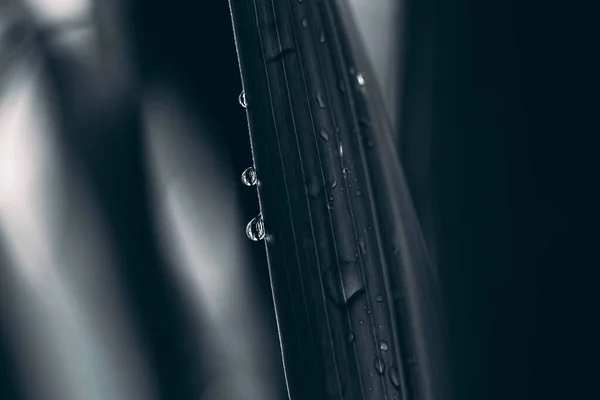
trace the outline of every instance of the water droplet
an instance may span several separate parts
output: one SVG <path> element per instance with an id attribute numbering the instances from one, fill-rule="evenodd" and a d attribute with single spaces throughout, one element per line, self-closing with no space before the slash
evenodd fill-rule
<path id="1" fill-rule="evenodd" d="M 304 1 L 302 0 L 297 0 L 298 3 L 302 3 Z"/>
<path id="2" fill-rule="evenodd" d="M 324 109 L 327 107 L 323 97 L 321 93 L 319 91 L 316 96 L 318 106 L 320 107 L 318 108 Z"/>
<path id="3" fill-rule="evenodd" d="M 351 75 L 355 75 L 356 74 L 356 70 L 354 68 L 350 68 L 349 72 Z"/>
<path id="4" fill-rule="evenodd" d="M 348 304 L 357 298 L 365 292 L 360 266 L 355 262 L 344 262 L 340 264 L 342 281 L 346 305 Z"/>
<path id="5" fill-rule="evenodd" d="M 372 387 L 368 387 L 368 391 L 371 392 L 372 391 Z"/>
<path id="6" fill-rule="evenodd" d="M 363 256 L 367 254 L 367 250 L 366 243 L 365 239 L 362 237 L 360 237 L 358 242 L 360 251 Z"/>
<path id="7" fill-rule="evenodd" d="M 377 372 L 381 375 L 385 372 L 385 365 L 382 359 L 378 357 L 374 361 L 374 367 Z"/>
<path id="8" fill-rule="evenodd" d="M 364 321 L 363 320 L 359 320 L 359 324 L 362 325 L 364 324 Z"/>
<path id="9" fill-rule="evenodd" d="M 387 343 L 386 342 L 382 340 L 381 342 L 380 340 L 380 349 L 383 351 L 388 351 L 389 347 Z"/>
<path id="10" fill-rule="evenodd" d="M 258 241 L 262 240 L 265 236 L 265 231 L 263 218 L 260 214 L 254 218 L 247 224 L 246 229 L 246 233 L 249 238 L 254 241 Z"/>
<path id="11" fill-rule="evenodd" d="M 245 93 L 245 91 L 242 91 L 238 97 L 238 101 L 240 105 L 244 108 L 247 108 L 247 103 Z"/>
<path id="12" fill-rule="evenodd" d="M 329 203 L 327 204 L 327 208 L 329 211 L 333 210 L 333 205 Z"/>
<path id="13" fill-rule="evenodd" d="M 366 84 L 365 79 L 362 73 L 359 73 L 356 78 L 357 79 L 357 83 L 361 86 L 364 86 Z"/>
<path id="14" fill-rule="evenodd" d="M 241 176 L 242 183 L 247 186 L 254 186 L 257 182 L 257 175 L 255 170 L 254 167 L 250 167 L 243 171 L 243 172 Z"/>
<path id="15" fill-rule="evenodd" d="M 362 281 L 358 275 L 361 272 L 356 270 L 358 266 L 346 265 L 341 265 L 341 273 L 332 268 L 325 270 L 323 278 L 324 286 L 328 299 L 332 301 L 336 306 L 340 308 L 351 303 L 361 295 L 364 294 L 364 287 Z M 344 263 L 348 265 L 353 263 Z"/>
<path id="16" fill-rule="evenodd" d="M 333 202 L 334 201 L 334 197 L 332 196 L 330 196 L 329 199 L 330 202 Z"/>
<path id="17" fill-rule="evenodd" d="M 398 368 L 396 366 L 392 366 L 389 370 L 389 377 L 390 381 L 394 387 L 399 388 L 400 386 L 400 381 Z"/>
<path id="18" fill-rule="evenodd" d="M 320 39 L 319 39 L 321 43 L 324 43 L 326 41 L 324 31 L 321 31 L 320 34 Z"/>
<path id="19" fill-rule="evenodd" d="M 334 179 L 331 183 L 331 189 L 334 189 L 337 185 L 337 180 Z"/>
<path id="20" fill-rule="evenodd" d="M 330 140 L 329 139 L 329 133 L 325 128 L 321 128 L 319 132 L 319 135 L 326 141 Z"/>
<path id="21" fill-rule="evenodd" d="M 339 153 L 340 157 L 343 157 L 343 147 L 341 142 L 339 145 Z"/>
<path id="22" fill-rule="evenodd" d="M 359 190 L 356 191 L 356 196 L 360 196 L 358 197 L 362 196 L 362 192 Z"/>
<path id="23" fill-rule="evenodd" d="M 350 333 L 349 334 L 347 339 L 348 341 L 348 343 L 350 343 L 354 342 L 355 338 L 355 336 L 352 332 Z"/>
<path id="24" fill-rule="evenodd" d="M 344 168 L 343 167 L 342 172 L 344 175 L 348 175 L 350 172 L 349 168 Z"/>
<path id="25" fill-rule="evenodd" d="M 302 27 L 307 28 L 308 24 L 308 22 L 306 18 L 302 18 L 301 23 Z"/>
<path id="26" fill-rule="evenodd" d="M 319 196 L 321 192 L 321 187 L 319 183 L 315 180 L 311 180 L 306 184 L 306 188 L 307 192 L 310 197 L 315 198 L 319 197 Z"/>
<path id="27" fill-rule="evenodd" d="M 381 303 L 383 300 L 383 296 L 381 294 L 377 294 L 375 298 L 376 302 Z"/>
<path id="28" fill-rule="evenodd" d="M 335 130 L 337 134 L 338 132 L 339 134 L 340 130 L 339 126 L 335 126 Z"/>

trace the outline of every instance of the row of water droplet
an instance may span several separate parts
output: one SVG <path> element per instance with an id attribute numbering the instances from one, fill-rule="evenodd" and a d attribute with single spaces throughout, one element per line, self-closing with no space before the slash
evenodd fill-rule
<path id="1" fill-rule="evenodd" d="M 251 240 L 258 241 L 264 239 L 265 235 L 264 220 L 260 214 L 251 220 L 246 227 L 246 234 Z M 256 171 L 254 167 L 250 167 L 243 171 L 241 178 L 243 184 L 247 186 L 252 186 L 256 185 L 258 181 Z M 245 91 L 242 91 L 238 97 L 238 102 L 243 108 L 247 108 L 248 104 L 246 98 Z M 316 99 L 318 107 L 323 109 L 327 107 L 324 99 L 321 93 L 317 93 Z M 329 133 L 325 128 L 321 128 L 319 134 L 325 141 L 329 141 Z M 356 76 L 356 80 L 359 86 L 364 86 L 365 84 L 364 76 L 359 72 Z M 339 149 L 340 157 L 343 157 L 343 148 L 340 142 Z M 348 168 L 344 168 L 342 172 L 345 176 L 349 174 Z M 352 68 L 349 73 L 356 74 Z M 357 191 L 357 195 L 361 195 L 360 191 Z M 335 180 L 334 182 L 332 187 L 335 187 Z M 303 25 L 305 24 L 303 19 Z"/>
<path id="2" fill-rule="evenodd" d="M 259 241 L 264 239 L 266 235 L 263 217 L 261 213 L 248 223 L 246 227 L 246 234 L 252 241 Z M 243 184 L 250 187 L 254 186 L 258 183 L 258 179 L 256 171 L 254 167 L 250 167 L 243 171 L 241 178 Z M 394 387 L 399 388 L 400 384 L 399 372 L 397 366 L 393 366 L 388 369 L 388 376 L 391 383 Z M 357 73 L 354 69 L 350 69 L 350 73 L 354 78 L 360 91 L 364 93 L 366 84 L 365 78 L 362 73 Z M 386 366 L 384 360 L 380 357 L 376 357 L 373 362 L 373 366 L 376 372 L 380 375 L 384 375 L 386 371 Z M 317 106 L 321 109 L 326 109 L 327 105 L 320 91 L 316 96 Z M 244 108 L 248 107 L 245 93 L 243 90 L 238 97 L 239 104 Z M 321 138 L 325 141 L 329 141 L 330 133 L 327 129 L 321 128 L 318 133 Z M 313 197 L 317 197 L 321 189 L 315 186 L 307 188 L 307 193 Z M 359 249 L 361 254 L 366 255 L 366 242 L 361 238 L 358 243 Z M 387 352 L 389 347 L 386 341 L 382 340 L 379 343 L 379 349 L 383 352 Z M 348 334 L 348 342 L 351 343 L 356 339 L 354 333 Z M 383 295 L 377 294 L 375 298 L 377 303 L 383 302 Z M 309 23 L 305 17 L 301 22 L 302 27 L 307 28 Z M 325 43 L 325 34 L 321 30 L 319 42 Z M 343 168 L 342 172 L 345 178 L 350 172 L 348 168 Z M 343 148 L 341 142 L 339 145 L 339 155 L 343 158 Z M 345 84 L 340 81 L 340 90 L 345 93 Z M 331 190 L 337 186 L 337 181 L 333 180 L 331 184 Z M 361 195 L 361 191 L 356 191 L 357 196 Z M 299 4 L 304 0 L 297 0 Z M 336 133 L 340 129 L 336 126 Z M 371 386 L 367 390 L 372 391 Z M 363 321 L 358 321 L 362 325 Z"/>
<path id="3" fill-rule="evenodd" d="M 254 241 L 259 241 L 264 239 L 266 235 L 262 214 L 260 214 L 248 222 L 245 230 L 248 238 Z M 256 185 L 258 181 L 257 174 L 255 168 L 252 166 L 244 170 L 241 176 L 241 180 L 244 185 L 251 187 Z M 238 102 L 243 108 L 247 108 L 247 103 L 245 91 L 242 91 L 238 97 Z"/>
<path id="4" fill-rule="evenodd" d="M 265 238 L 265 232 L 264 221 L 261 214 L 251 220 L 246 226 L 246 234 L 248 238 L 254 241 L 259 241 Z M 244 170 L 241 176 L 241 180 L 244 185 L 249 187 L 257 185 L 258 180 L 256 171 L 254 167 L 249 167 L 245 170 Z M 240 100 L 242 97 L 240 95 Z"/>
<path id="5" fill-rule="evenodd" d="M 397 388 L 400 386 L 400 382 L 397 368 L 394 366 L 389 369 L 389 377 L 392 384 Z M 374 369 L 382 376 L 385 372 L 385 364 L 382 358 L 377 357 L 374 361 Z M 350 73 L 355 76 L 358 86 L 364 91 L 366 83 L 363 73 L 356 74 L 352 68 Z M 328 108 L 321 93 L 317 93 L 316 98 L 318 107 L 322 109 Z M 322 127 L 319 131 L 319 135 L 324 141 L 329 141 L 329 131 Z M 363 238 L 359 242 L 359 246 L 360 250 L 363 255 L 366 253 L 366 244 Z M 382 340 L 379 347 L 382 351 L 387 352 L 389 349 L 388 343 Z M 306 18 L 302 18 L 301 24 L 305 28 L 308 26 L 308 22 Z M 348 340 L 350 343 L 354 341 L 355 337 L 353 333 L 349 333 Z M 383 296 L 379 293 L 376 297 L 376 301 L 379 303 L 383 301 Z M 323 31 L 320 32 L 320 42 L 325 42 L 325 36 Z M 347 176 L 350 172 L 348 168 L 344 168 L 342 172 L 344 176 Z M 318 189 L 308 189 L 309 194 L 317 194 Z M 340 157 L 343 157 L 343 148 L 340 142 L 339 149 Z M 333 180 L 331 184 L 332 189 L 337 186 L 337 181 Z M 341 91 L 345 91 L 345 87 L 343 83 L 340 85 Z M 301 4 L 304 0 L 296 0 Z M 359 191 L 356 195 L 360 195 Z"/>
<path id="6" fill-rule="evenodd" d="M 246 227 L 246 234 L 248 238 L 254 241 L 259 241 L 264 239 L 266 234 L 263 217 L 260 213 L 248 223 Z M 254 186 L 259 182 L 255 168 L 252 166 L 244 170 L 241 176 L 241 180 L 244 185 L 250 187 Z M 393 366 L 388 369 L 388 377 L 391 383 L 394 387 L 399 388 L 400 384 L 399 372 L 397 366 Z M 373 363 L 373 367 L 379 375 L 384 375 L 386 371 L 385 361 L 380 357 L 376 357 Z M 239 95 L 238 102 L 242 107 L 247 108 L 247 103 L 245 93 L 243 90 Z M 321 94 L 319 92 L 316 97 L 318 108 L 327 108 L 326 104 Z M 365 240 L 361 238 L 358 244 L 361 255 L 367 253 Z M 329 141 L 329 132 L 323 128 L 318 132 L 323 140 Z M 387 352 L 389 347 L 386 341 L 382 340 L 379 343 L 379 349 L 383 352 Z M 355 76 L 359 86 L 365 86 L 365 80 L 361 73 Z M 316 197 L 321 189 L 315 188 L 311 189 L 309 187 L 308 193 Z M 348 334 L 348 342 L 351 343 L 356 339 L 354 333 Z M 375 298 L 377 303 L 381 303 L 384 297 L 378 293 Z M 342 172 L 345 177 L 351 172 L 348 168 L 344 168 Z M 337 180 L 331 181 L 331 190 L 337 186 Z M 339 148 L 340 157 L 343 157 L 343 148 L 341 142 Z M 357 195 L 362 194 L 358 190 Z M 367 390 L 372 391 L 371 386 Z M 358 321 L 362 325 L 363 321 Z"/>

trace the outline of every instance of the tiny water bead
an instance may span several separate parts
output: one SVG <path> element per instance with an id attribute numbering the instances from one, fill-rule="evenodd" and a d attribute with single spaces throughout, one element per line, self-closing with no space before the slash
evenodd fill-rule
<path id="1" fill-rule="evenodd" d="M 308 24 L 308 20 L 305 18 L 304 17 L 301 21 L 301 24 L 303 28 L 307 28 Z"/>
<path id="2" fill-rule="evenodd" d="M 337 180 L 334 179 L 331 183 L 331 189 L 334 189 L 337 185 Z"/>
<path id="3" fill-rule="evenodd" d="M 245 170 L 244 170 L 241 176 L 242 183 L 247 186 L 252 186 L 256 185 L 257 181 L 257 175 L 255 170 L 254 167 L 249 167 Z"/>
<path id="4" fill-rule="evenodd" d="M 261 214 L 260 214 L 254 218 L 247 224 L 246 229 L 246 233 L 249 239 L 255 241 L 259 241 L 265 238 L 265 231 L 263 218 Z"/>
<path id="5" fill-rule="evenodd" d="M 396 366 L 392 366 L 389 370 L 389 377 L 390 381 L 394 387 L 399 388 L 400 386 L 400 380 L 398 368 Z"/>
<path id="6" fill-rule="evenodd" d="M 385 365 L 382 359 L 380 358 L 376 358 L 374 361 L 374 367 L 377 372 L 381 375 L 385 372 Z"/>
<path id="7" fill-rule="evenodd" d="M 366 243 L 365 239 L 362 237 L 360 237 L 358 242 L 360 251 L 363 256 L 367 254 L 367 250 Z"/>
<path id="8" fill-rule="evenodd" d="M 326 41 L 325 36 L 325 35 L 324 31 L 321 31 L 320 34 L 320 39 L 319 39 L 321 43 L 324 43 Z"/>
<path id="9" fill-rule="evenodd" d="M 387 343 L 388 342 L 386 342 L 382 340 L 381 342 L 380 340 L 380 349 L 383 351 L 388 351 L 389 347 Z"/>
<path id="10" fill-rule="evenodd" d="M 322 94 L 319 91 L 316 96 L 318 106 L 320 107 L 318 108 L 324 109 L 327 107 L 324 99 Z"/>
<path id="11" fill-rule="evenodd" d="M 246 98 L 245 91 L 242 91 L 238 97 L 238 101 L 240 105 L 244 108 L 247 108 L 247 103 Z"/>
<path id="12" fill-rule="evenodd" d="M 323 140 L 328 141 L 329 139 L 329 133 L 325 128 L 321 128 L 319 132 L 319 134 Z"/>
<path id="13" fill-rule="evenodd" d="M 355 335 L 353 333 L 349 333 L 348 338 L 347 336 L 348 343 L 350 343 L 354 342 L 355 339 Z"/>
<path id="14" fill-rule="evenodd" d="M 359 85 L 360 86 L 364 86 L 366 84 L 364 76 L 362 73 L 358 73 L 356 77 L 357 82 Z"/>
<path id="15" fill-rule="evenodd" d="M 383 300 L 383 296 L 381 294 L 377 294 L 375 298 L 376 302 L 381 303 Z"/>

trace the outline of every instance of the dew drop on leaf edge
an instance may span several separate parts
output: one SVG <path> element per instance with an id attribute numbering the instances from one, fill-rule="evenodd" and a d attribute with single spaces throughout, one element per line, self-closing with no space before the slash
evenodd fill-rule
<path id="1" fill-rule="evenodd" d="M 247 108 L 247 103 L 246 98 L 245 91 L 242 91 L 238 97 L 238 101 L 240 105 L 244 108 Z"/>
<path id="2" fill-rule="evenodd" d="M 247 186 L 252 186 L 256 185 L 257 181 L 257 175 L 255 170 L 254 167 L 249 167 L 245 170 L 244 170 L 241 176 L 242 183 Z"/>
<path id="3" fill-rule="evenodd" d="M 254 241 L 259 241 L 265 238 L 265 231 L 263 218 L 260 214 L 254 218 L 247 224 L 246 229 L 246 234 L 248 238 Z"/>

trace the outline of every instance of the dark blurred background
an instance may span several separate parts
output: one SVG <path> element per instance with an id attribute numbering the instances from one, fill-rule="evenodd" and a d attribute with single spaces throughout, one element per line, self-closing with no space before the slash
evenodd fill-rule
<path id="1" fill-rule="evenodd" d="M 255 190 L 240 185 L 240 172 L 252 164 L 245 112 L 236 102 L 241 87 L 227 1 L 0 0 L 0 399 L 282 399 L 285 395 L 264 247 L 244 238 L 244 224 L 259 212 Z M 397 136 L 398 147 L 417 208 L 443 280 L 449 321 L 457 399 L 545 399 L 598 398 L 598 343 L 598 187 L 596 98 L 597 49 L 596 14 L 576 4 L 532 0 L 499 2 L 411 0 L 400 2 L 352 0 L 358 27 L 369 50 Z"/>
<path id="2" fill-rule="evenodd" d="M 227 2 L 102 1 L 80 0 L 42 1 L 2 1 L 1 140 L 0 227 L 0 386 L 1 398 L 62 399 L 280 399 L 286 395 L 263 245 L 245 239 L 244 224 L 259 212 L 255 190 L 241 186 L 240 172 L 252 164 L 245 113 L 237 101 L 241 86 Z"/>

